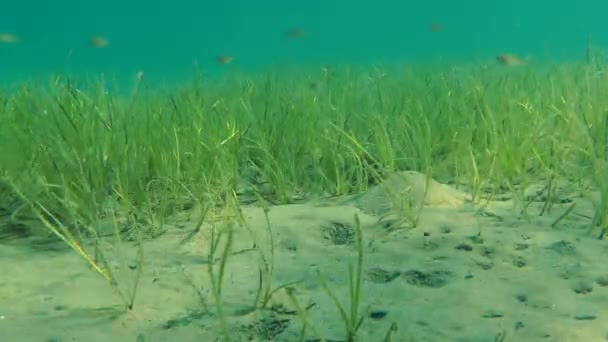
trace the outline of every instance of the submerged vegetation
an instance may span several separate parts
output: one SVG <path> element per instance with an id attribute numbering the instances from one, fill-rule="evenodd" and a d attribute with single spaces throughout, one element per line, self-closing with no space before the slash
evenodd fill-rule
<path id="1" fill-rule="evenodd" d="M 229 333 L 222 311 L 222 280 L 233 245 L 232 229 L 248 227 L 238 206 L 255 202 L 268 211 L 271 204 L 288 204 L 310 199 L 360 193 L 397 170 L 412 170 L 468 190 L 474 205 L 481 206 L 498 194 L 509 193 L 518 200 L 514 210 L 523 217 L 539 214 L 528 212 L 527 184 L 543 182 L 547 205 L 543 210 L 550 210 L 558 182 L 565 181 L 592 195 L 596 211 L 588 234 L 602 240 L 608 233 L 608 75 L 598 65 L 557 65 L 543 68 L 455 67 L 433 70 L 373 70 L 326 69 L 299 76 L 273 73 L 257 79 L 233 78 L 217 85 L 199 78 L 182 88 L 170 91 L 154 90 L 141 78 L 135 93 L 123 96 L 108 94 L 103 87 L 90 87 L 92 92 L 77 88 L 72 80 L 60 76 L 49 88 L 27 84 L 10 93 L 0 94 L 0 241 L 33 235 L 48 239 L 61 239 L 76 252 L 118 292 L 127 310 L 134 310 L 139 271 L 133 279 L 121 279 L 108 264 L 101 241 L 111 236 L 114 244 L 129 242 L 138 245 L 138 270 L 145 268 L 145 241 L 167 233 L 166 219 L 198 207 L 197 227 L 183 238 L 194 236 L 204 222 L 213 222 L 213 237 L 208 255 L 212 298 L 199 298 L 205 311 L 214 310 L 221 321 L 222 333 L 227 341 Z M 341 305 L 344 295 L 332 292 L 330 283 L 318 277 L 346 323 L 346 340 L 353 341 L 363 319 L 359 302 L 363 258 L 362 239 L 366 236 L 357 223 L 356 244 L 359 253 L 350 272 L 349 308 Z M 259 241 L 260 268 L 259 289 L 250 310 L 264 310 L 275 291 L 288 285 L 272 283 L 273 257 L 272 222 L 268 222 L 269 242 Z M 290 292 L 302 321 L 302 332 L 319 324 L 308 320 L 305 309 Z M 571 214 L 572 206 L 561 217 Z"/>

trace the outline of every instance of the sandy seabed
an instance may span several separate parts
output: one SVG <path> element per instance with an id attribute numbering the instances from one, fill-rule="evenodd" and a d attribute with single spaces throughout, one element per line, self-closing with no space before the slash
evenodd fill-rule
<path id="1" fill-rule="evenodd" d="M 259 283 L 259 254 L 253 244 L 267 251 L 268 230 L 263 208 L 243 204 L 242 211 L 252 230 L 236 229 L 222 289 L 226 323 L 233 341 L 299 341 L 301 322 L 287 291 L 295 295 L 321 337 L 307 329 L 307 340 L 345 341 L 344 322 L 316 276 L 319 271 L 342 303 L 348 306 L 348 267 L 356 264 L 355 213 L 360 217 L 364 248 L 361 314 L 365 317 L 358 333 L 358 341 L 445 341 L 490 342 L 505 334 L 505 341 L 570 341 L 591 342 L 608 341 L 608 243 L 590 235 L 593 192 L 581 193 L 562 183 L 550 212 L 540 214 L 546 200 L 533 194 L 543 186 L 528 189 L 535 200 L 527 207 L 528 217 L 521 215 L 521 208 L 509 195 L 497 196 L 481 209 L 468 202 L 469 195 L 451 186 L 432 181 L 427 190 L 424 176 L 413 172 L 400 172 L 362 195 L 270 207 L 269 216 L 275 244 L 273 287 L 296 282 L 274 293 L 265 310 L 251 310 Z M 180 243 L 197 222 L 196 207 L 191 212 L 178 215 L 168 222 L 170 229 L 162 236 L 144 242 L 145 260 L 133 311 L 119 314 L 115 307 L 122 304 L 115 291 L 76 254 L 60 243 L 39 245 L 29 237 L 0 244 L 0 341 L 221 341 L 221 328 L 215 313 L 207 269 L 211 222 L 186 243 Z M 124 242 L 120 254 L 115 250 L 106 250 L 123 286 L 128 284 L 137 270 L 135 245 Z M 393 215 L 395 199 L 405 195 L 415 208 L 422 206 L 417 227 L 402 223 Z M 575 202 L 575 208 L 556 225 L 552 224 Z M 391 326 L 397 327 L 389 339 L 385 338 Z M 201 297 L 206 301 L 210 311 L 205 312 Z"/>

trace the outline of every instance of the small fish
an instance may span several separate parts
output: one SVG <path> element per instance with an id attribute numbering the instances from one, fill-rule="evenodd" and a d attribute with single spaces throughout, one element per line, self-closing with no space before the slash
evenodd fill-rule
<path id="1" fill-rule="evenodd" d="M 438 23 L 434 22 L 436 23 L 431 23 L 429 27 L 429 31 L 437 33 L 437 32 L 441 32 L 443 29 L 443 25 L 440 23 Z"/>
<path id="2" fill-rule="evenodd" d="M 300 28 L 294 27 L 289 29 L 283 33 L 283 36 L 288 39 L 298 39 L 303 38 L 306 36 L 306 32 L 302 29 Z"/>
<path id="3" fill-rule="evenodd" d="M 234 59 L 232 56 L 222 55 L 216 57 L 216 60 L 219 64 L 224 65 L 230 64 Z"/>
<path id="4" fill-rule="evenodd" d="M 515 55 L 511 54 L 501 54 L 503 55 L 498 55 L 496 58 L 497 62 L 503 65 L 508 66 L 520 66 L 527 65 L 527 61 L 526 61 Z"/>
<path id="5" fill-rule="evenodd" d="M 108 46 L 109 45 L 109 41 L 104 37 L 99 35 L 94 35 L 96 36 L 92 36 L 89 40 L 89 45 L 93 48 L 104 48 Z"/>
<path id="6" fill-rule="evenodd" d="M 0 33 L 0 44 L 10 44 L 14 43 L 18 41 L 18 37 L 14 34 L 10 33 Z"/>
<path id="7" fill-rule="evenodd" d="M 134 80 L 134 84 L 132 93 L 132 97 L 137 97 L 137 96 L 142 85 L 147 88 L 147 84 L 145 82 L 145 75 L 143 71 L 138 71 L 135 75 Z"/>

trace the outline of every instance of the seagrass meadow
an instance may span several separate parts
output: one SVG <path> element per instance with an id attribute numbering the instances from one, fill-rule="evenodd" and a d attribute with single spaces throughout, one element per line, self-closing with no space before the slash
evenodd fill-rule
<path id="1" fill-rule="evenodd" d="M 139 79 L 132 92 L 113 92 L 101 78 L 84 81 L 61 74 L 47 84 L 25 83 L 0 92 L 0 341 L 595 341 L 608 340 L 608 244 L 608 73 L 600 63 L 561 64 L 513 67 L 490 65 L 331 68 L 271 71 L 257 75 L 231 74 L 211 81 L 198 74 L 190 81 L 170 90 Z"/>

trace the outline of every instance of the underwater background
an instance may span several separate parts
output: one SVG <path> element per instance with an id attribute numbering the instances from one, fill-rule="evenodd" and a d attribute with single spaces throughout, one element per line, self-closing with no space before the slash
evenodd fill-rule
<path id="1" fill-rule="evenodd" d="M 137 341 L 294 341 L 535 342 L 608 342 L 608 130 L 607 1 L 387 1 L 318 0 L 298 1 L 82 1 L 4 0 L 0 12 L 0 320 L 0 341 Z"/>
<path id="2" fill-rule="evenodd" d="M 420 63 L 462 63 L 495 62 L 496 54 L 515 53 L 534 62 L 584 60 L 587 41 L 599 48 L 608 45 L 607 23 L 608 2 L 595 0 L 513 1 L 398 1 L 394 0 L 360 1 L 331 0 L 285 1 L 272 0 L 256 1 L 235 0 L 231 1 L 117 1 L 78 1 L 74 0 L 48 1 L 3 1 L 0 17 L 0 33 L 11 33 L 19 38 L 14 44 L 0 44 L 0 78 L 3 85 L 25 80 L 44 79 L 55 73 L 106 75 L 130 85 L 134 74 L 142 70 L 150 82 L 177 83 L 191 76 L 195 65 L 207 76 L 219 75 L 224 69 L 249 72 L 278 66 L 381 65 Z M 111 43 L 105 49 L 92 49 L 87 42 L 92 35 L 101 35 Z M 297 39 L 288 39 L 284 33 L 294 27 L 306 33 Z M 221 54 L 235 58 L 231 65 L 221 65 L 216 60 Z"/>

